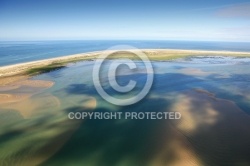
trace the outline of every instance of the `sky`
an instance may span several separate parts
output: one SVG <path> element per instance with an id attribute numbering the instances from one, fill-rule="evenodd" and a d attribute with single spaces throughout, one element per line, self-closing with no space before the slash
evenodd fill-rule
<path id="1" fill-rule="evenodd" d="M 250 42 L 250 0 L 244 0 L 170 0 L 96 0 L 42 0 L 38 1 L 34 0 L 0 0 L 0 40 L 100 40 L 111 40 L 115 39 L 122 40 L 182 40 L 205 41 L 229 41 Z"/>

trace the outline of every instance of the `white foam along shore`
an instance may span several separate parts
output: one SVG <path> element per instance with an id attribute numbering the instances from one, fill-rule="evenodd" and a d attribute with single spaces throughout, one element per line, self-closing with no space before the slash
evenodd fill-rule
<path id="1" fill-rule="evenodd" d="M 5 66 L 0 67 L 0 77 L 4 77 L 16 75 L 25 75 L 25 72 L 33 68 L 45 67 L 50 65 L 63 64 L 84 60 L 89 60 L 93 59 L 98 58 L 99 55 L 103 53 L 103 51 L 95 51 L 97 52 L 92 52 L 77 54 L 59 57 L 42 60 L 35 61 L 17 64 Z M 250 57 L 250 52 L 244 52 L 222 51 L 217 51 L 197 50 L 193 50 L 171 49 L 142 49 L 143 52 L 146 53 L 150 60 L 167 60 L 191 56 L 225 56 L 246 57 Z M 122 51 L 123 56 L 121 57 L 127 56 L 123 53 L 127 51 Z M 119 52 L 115 57 L 119 58 Z"/>

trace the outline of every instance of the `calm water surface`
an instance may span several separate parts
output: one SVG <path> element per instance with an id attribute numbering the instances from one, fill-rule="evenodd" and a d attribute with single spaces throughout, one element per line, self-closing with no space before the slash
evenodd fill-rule
<path id="1" fill-rule="evenodd" d="M 2 129 L 0 140 L 0 158 L 5 159 L 6 163 L 19 163 L 42 159 L 42 165 L 66 165 L 107 166 L 118 166 L 122 165 L 129 166 L 166 165 L 177 162 L 181 159 L 185 158 L 182 154 L 188 155 L 185 162 L 191 164 L 197 162 L 202 165 L 249 165 L 250 145 L 250 123 L 249 119 L 250 111 L 250 58 L 237 58 L 213 57 L 207 58 L 195 57 L 197 58 L 181 59 L 171 62 L 153 62 L 155 80 L 151 90 L 147 97 L 138 103 L 130 106 L 122 107 L 112 105 L 103 100 L 97 93 L 93 85 L 92 76 L 93 61 L 87 61 L 70 64 L 65 68 L 33 77 L 32 79 L 47 80 L 55 82 L 54 86 L 34 95 L 29 99 L 33 105 L 33 114 L 28 118 L 23 118 L 18 112 L 26 108 L 17 108 L 13 110 L 3 110 L 1 117 L 8 117 L 9 121 L 2 122 Z M 186 124 L 183 128 L 178 120 L 133 120 L 126 119 L 114 120 L 68 120 L 68 112 L 85 111 L 107 112 L 114 111 L 143 111 L 148 112 L 169 111 L 175 108 L 179 110 L 188 106 L 192 106 L 187 114 L 182 115 Z M 120 84 L 126 84 L 128 80 L 133 79 L 138 81 L 138 89 L 145 84 L 146 74 L 141 69 L 137 72 L 118 74 L 118 80 Z M 239 117 L 233 116 L 229 109 L 218 113 L 213 113 L 209 103 L 213 103 L 217 107 L 220 102 L 234 106 L 239 108 Z M 185 97 L 186 92 L 195 92 L 195 89 L 203 89 L 214 95 L 206 100 L 194 98 Z M 109 94 L 115 95 L 111 88 L 106 84 L 104 79 L 105 88 Z M 137 66 L 143 66 L 142 62 L 137 61 Z M 206 103 L 200 107 L 199 103 Z M 107 70 L 104 66 L 103 73 Z M 108 60 L 107 64 L 113 62 Z"/>
<path id="2" fill-rule="evenodd" d="M 140 41 L 134 41 L 124 40 L 120 41 L 108 40 L 95 40 L 91 41 L 32 41 L 21 41 L 17 42 L 11 41 L 0 41 L 0 66 L 26 62 L 45 59 L 50 58 L 57 57 L 79 53 L 82 53 L 94 51 L 99 51 L 108 49 L 110 47 L 117 45 L 130 45 L 137 48 L 142 49 L 162 49 L 166 48 L 171 49 L 184 49 L 207 50 L 217 50 L 240 51 L 250 51 L 250 43 L 221 42 L 217 42 L 183 41 L 146 41 L 148 40 Z"/>

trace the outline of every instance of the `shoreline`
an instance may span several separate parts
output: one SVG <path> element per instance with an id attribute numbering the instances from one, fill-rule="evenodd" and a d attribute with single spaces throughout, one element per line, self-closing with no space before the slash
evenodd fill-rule
<path id="1" fill-rule="evenodd" d="M 11 65 L 3 66 L 0 67 L 0 78 L 9 77 L 19 75 L 27 75 L 40 74 L 43 69 L 45 72 L 62 67 L 69 63 L 87 60 L 93 60 L 95 59 L 106 50 L 102 51 L 99 51 L 82 53 L 52 58 L 22 63 L 15 64 Z M 223 51 L 219 51 L 199 50 L 195 50 L 175 49 L 141 49 L 148 57 L 151 61 L 170 60 L 194 56 L 222 56 L 245 57 L 250 57 L 250 52 L 245 52 Z M 114 57 L 109 58 L 111 59 L 120 58 L 126 58 L 126 57 L 135 59 L 138 58 L 133 55 L 128 53 L 124 50 L 119 53 L 114 53 Z"/>

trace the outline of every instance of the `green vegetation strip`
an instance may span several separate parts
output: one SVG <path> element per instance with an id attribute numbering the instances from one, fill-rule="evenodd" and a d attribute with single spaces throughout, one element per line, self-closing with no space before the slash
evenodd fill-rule
<path id="1" fill-rule="evenodd" d="M 27 70 L 26 73 L 26 74 L 31 75 L 35 75 L 43 73 L 45 73 L 56 70 L 66 67 L 62 65 L 61 66 L 59 65 L 53 66 L 55 65 L 48 65 L 48 66 L 33 68 Z"/>
<path id="2" fill-rule="evenodd" d="M 243 54 L 245 53 L 238 53 L 240 54 L 234 53 L 230 53 L 224 52 L 220 53 L 208 52 L 191 52 L 175 51 L 177 52 L 171 51 L 144 51 L 144 53 L 148 56 L 149 60 L 154 61 L 158 61 L 173 60 L 181 58 L 193 57 L 198 56 L 221 56 L 240 57 L 250 57 L 250 53 Z M 100 54 L 96 54 L 92 56 L 78 57 L 76 57 L 68 59 L 55 61 L 51 63 L 52 64 L 46 66 L 36 67 L 26 70 L 26 74 L 31 75 L 35 75 L 48 72 L 66 67 L 67 64 L 82 61 L 88 61 L 92 60 L 97 59 Z M 128 59 L 126 58 L 133 60 L 142 60 L 138 56 L 132 53 L 125 51 L 120 51 L 112 54 L 107 57 L 107 59 Z"/>

